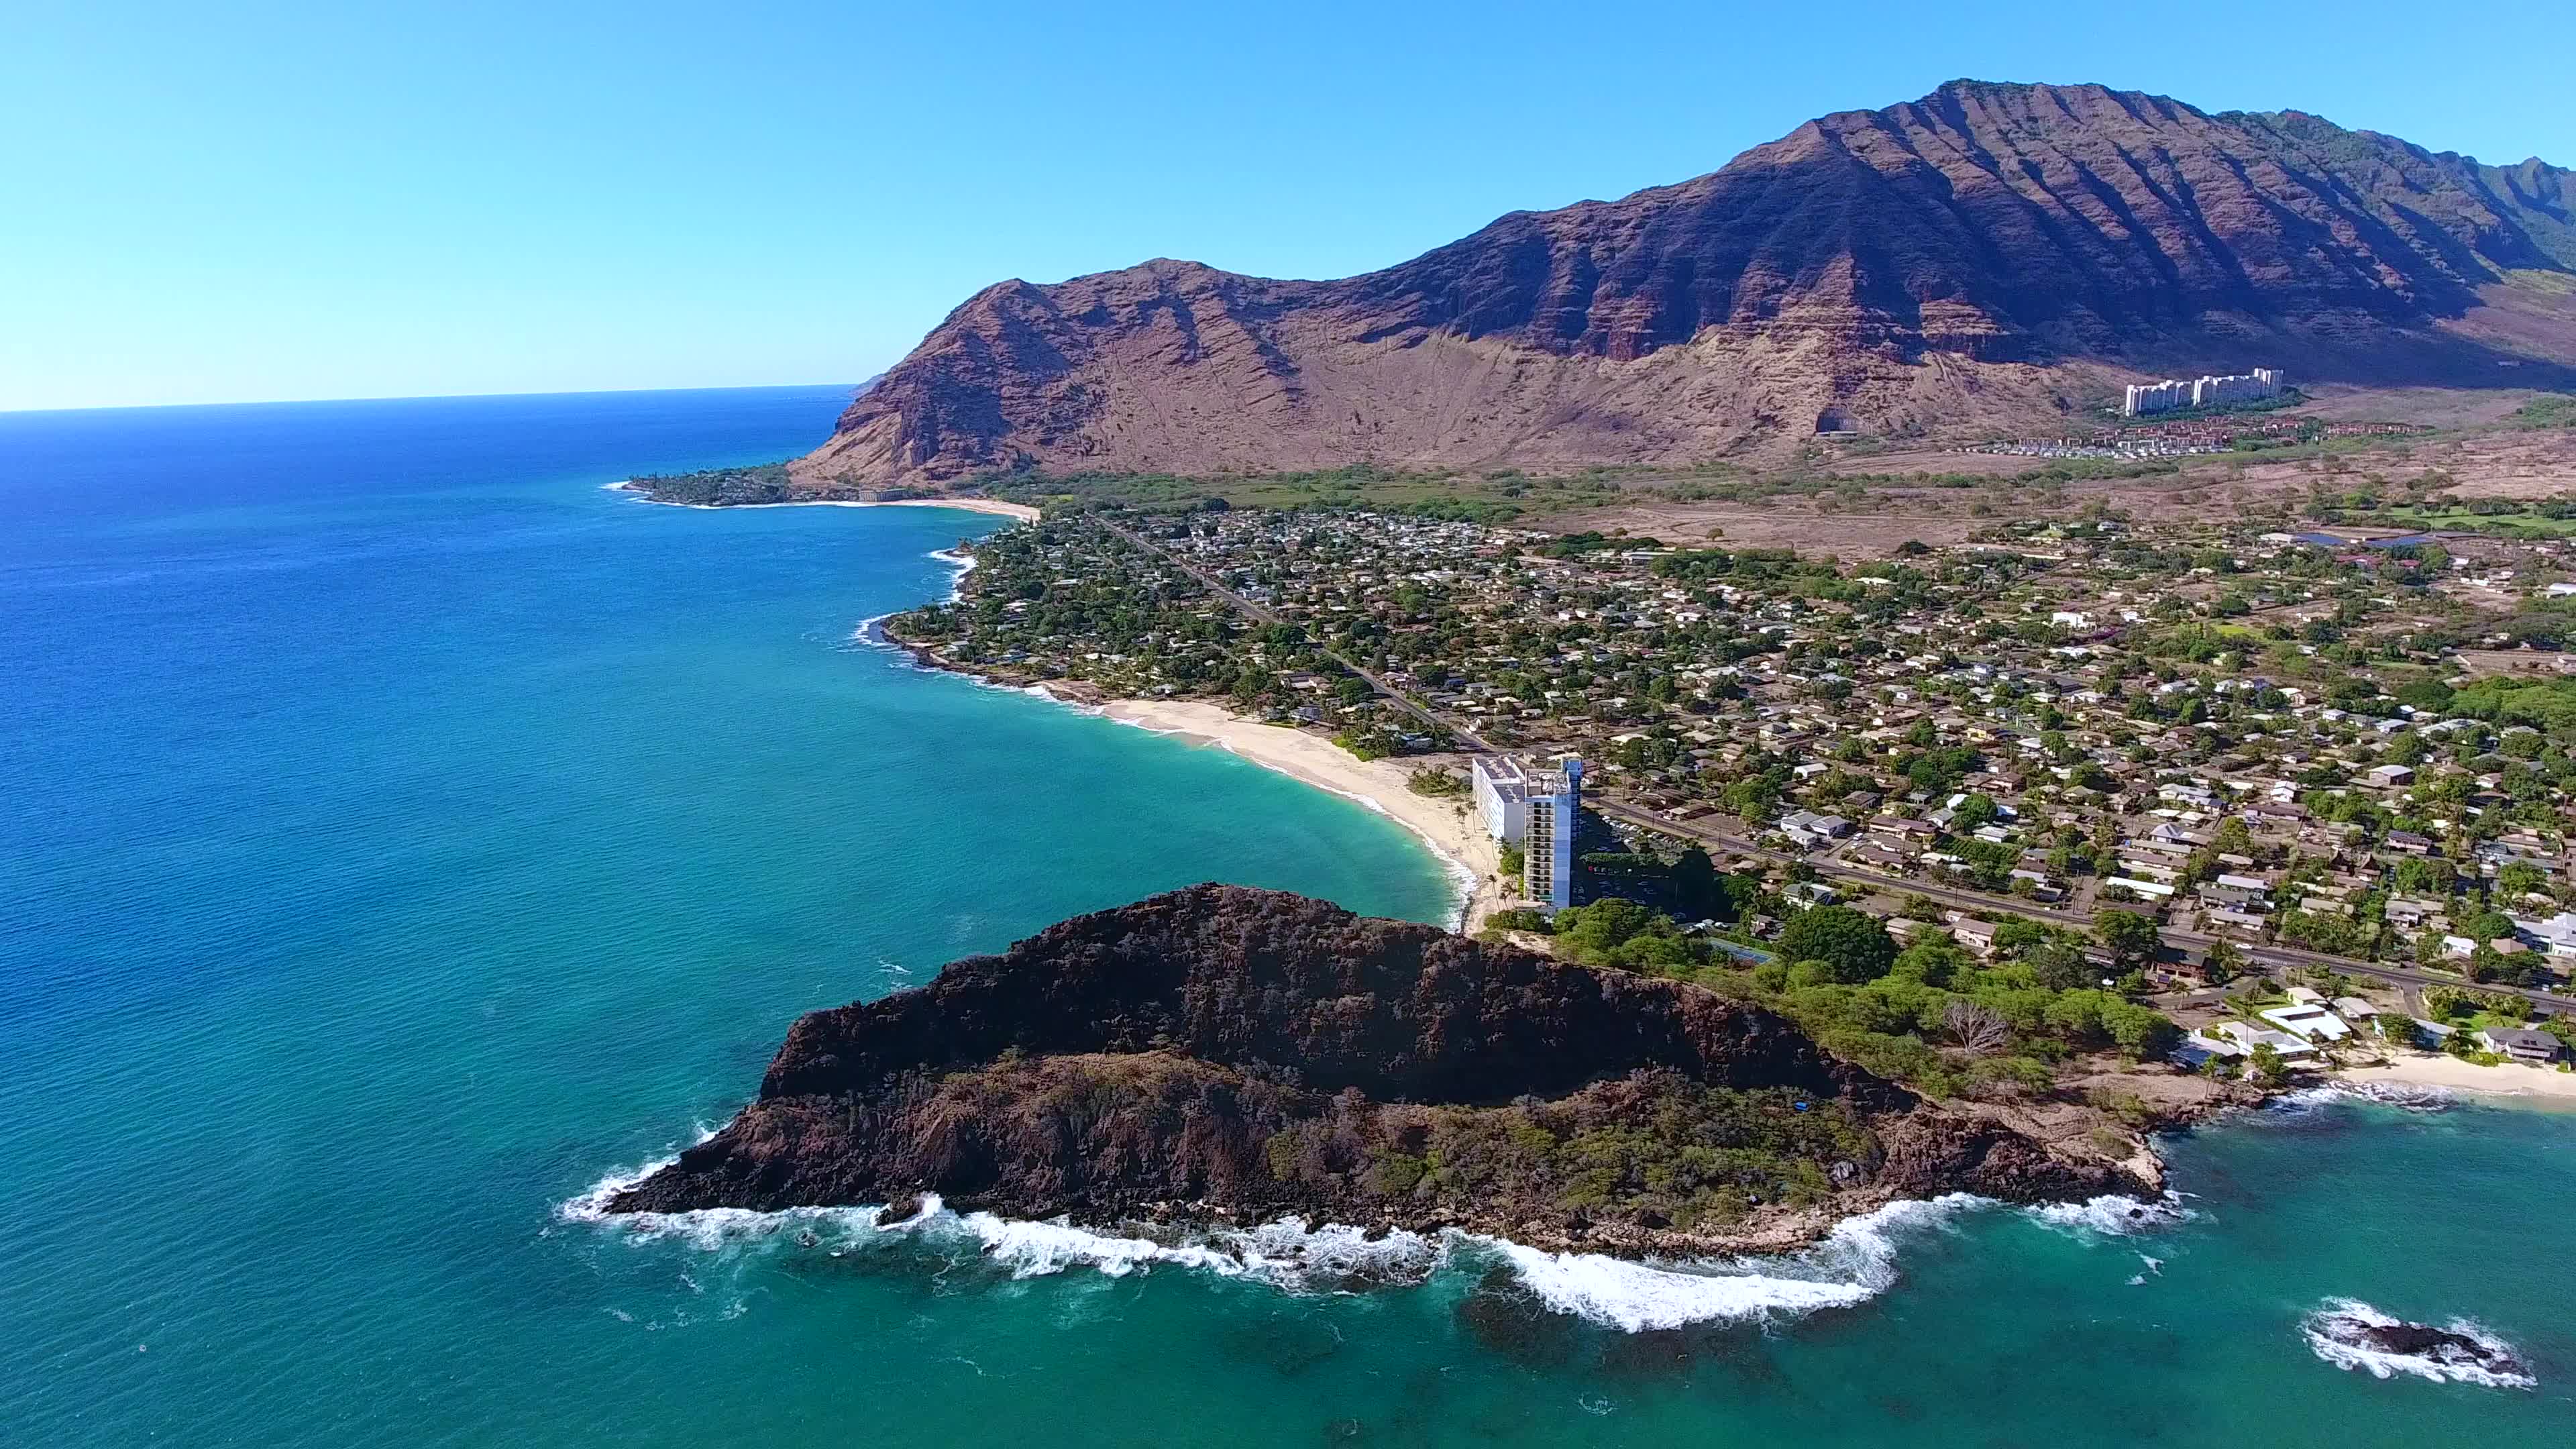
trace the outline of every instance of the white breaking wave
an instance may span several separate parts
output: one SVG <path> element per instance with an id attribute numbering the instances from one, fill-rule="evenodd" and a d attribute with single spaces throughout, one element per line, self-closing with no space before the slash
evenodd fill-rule
<path id="1" fill-rule="evenodd" d="M 1699 1322 L 1766 1319 L 1776 1314 L 1796 1315 L 1863 1302 L 1878 1290 L 1869 1283 L 1808 1280 L 1751 1272 L 1703 1271 L 1685 1266 L 1656 1265 L 1591 1254 L 1548 1253 L 1506 1242 L 1492 1245 L 1509 1260 L 1520 1280 L 1549 1307 L 1629 1332 L 1676 1328 Z"/>
<path id="2" fill-rule="evenodd" d="M 1087 704 L 1057 694 L 1042 684 L 1025 686 L 997 685 L 988 686 L 1034 697 L 1081 715 L 1094 718 L 1105 718 L 1109 716 L 1105 706 Z"/>
<path id="3" fill-rule="evenodd" d="M 853 628 L 847 639 L 852 643 L 894 652 L 904 652 L 901 646 L 887 636 L 882 627 L 885 621 L 903 610 L 896 610 L 865 618 Z M 962 599 L 965 577 L 978 566 L 978 561 L 972 554 L 943 549 L 931 551 L 927 557 L 956 569 L 945 603 L 956 603 Z M 746 506 L 803 506 L 799 505 L 741 505 Z"/>
<path id="4" fill-rule="evenodd" d="M 1454 1229 L 1432 1236 L 1400 1231 L 1372 1235 L 1359 1228 L 1286 1219 L 1247 1228 L 1192 1229 L 1167 1236 L 1125 1235 L 1082 1228 L 1063 1218 L 1041 1222 L 954 1211 L 928 1193 L 909 1217 L 888 1221 L 881 1206 L 610 1215 L 607 1202 L 673 1159 L 611 1174 L 558 1210 L 563 1221 L 618 1228 L 634 1241 L 673 1240 L 707 1251 L 789 1237 L 800 1246 L 840 1255 L 900 1244 L 972 1254 L 1019 1281 L 1084 1269 L 1115 1279 L 1169 1267 L 1259 1281 L 1290 1293 L 1335 1290 L 1355 1282 L 1378 1285 L 1420 1284 L 1461 1255 L 1504 1263 L 1520 1285 L 1548 1307 L 1618 1331 L 1638 1332 L 1705 1323 L 1765 1323 L 1863 1303 L 1896 1283 L 1902 1240 L 1997 1203 L 1967 1194 L 1903 1201 L 1845 1220 L 1811 1248 L 1780 1256 L 1637 1261 L 1590 1253 L 1552 1252 Z M 2041 1219 L 2114 1234 L 2138 1230 L 2123 1209 L 2142 1208 L 2169 1224 L 2187 1214 L 2179 1207 L 2100 1198 L 2096 1203 L 2030 1210 Z"/>
<path id="5" fill-rule="evenodd" d="M 1016 1279 L 1050 1276 L 1082 1267 L 1116 1278 L 1168 1266 L 1257 1279 L 1294 1292 L 1341 1279 L 1418 1283 L 1444 1261 L 1446 1246 L 1417 1234 L 1394 1231 L 1372 1239 L 1362 1229 L 1335 1225 L 1312 1227 L 1293 1217 L 1245 1229 L 1191 1230 L 1168 1239 L 1117 1235 L 1081 1228 L 1062 1218 L 1041 1222 L 1003 1218 L 987 1212 L 956 1213 L 927 1193 L 917 1213 L 901 1222 L 876 1224 L 879 1232 L 907 1236 L 927 1244 L 969 1247 Z"/>
<path id="6" fill-rule="evenodd" d="M 2075 1203 L 2042 1204 L 2024 1209 L 2029 1216 L 2045 1225 L 2074 1233 L 2107 1236 L 2125 1236 L 2160 1231 L 2197 1217 L 2176 1193 L 2169 1192 L 2153 1203 L 2126 1196 L 2107 1195 Z"/>
<path id="7" fill-rule="evenodd" d="M 978 566 L 978 561 L 974 555 L 950 549 L 933 550 L 928 556 L 933 559 L 956 569 L 949 595 L 944 602 L 955 603 L 963 598 L 965 578 Z"/>
<path id="8" fill-rule="evenodd" d="M 1986 1205 L 1986 1200 L 1961 1193 L 1932 1200 L 1899 1202 L 1840 1223 L 1814 1247 L 1775 1259 L 1718 1259 L 1688 1262 L 1640 1262 L 1594 1254 L 1550 1253 L 1493 1238 L 1470 1239 L 1505 1258 L 1523 1285 L 1551 1308 L 1631 1333 L 1712 1322 L 1766 1322 L 1864 1302 L 1896 1282 L 1897 1237 L 1905 1231 L 1942 1225 L 1961 1212 Z"/>
<path id="9" fill-rule="evenodd" d="M 1168 1240 L 1091 1231 L 1062 1220 L 1010 1220 L 987 1212 L 955 1213 L 934 1194 L 924 1194 L 914 1214 L 889 1222 L 884 1206 L 794 1208 L 772 1211 L 722 1207 L 674 1213 L 610 1214 L 606 1204 L 672 1161 L 677 1157 L 613 1173 L 557 1209 L 560 1220 L 616 1228 L 635 1241 L 670 1239 L 707 1251 L 790 1236 L 800 1245 L 842 1254 L 899 1241 L 971 1251 L 1019 1279 L 1048 1276 L 1083 1267 L 1117 1278 L 1165 1265 L 1261 1279 L 1298 1290 L 1320 1280 L 1352 1279 L 1419 1282 L 1442 1262 L 1446 1246 L 1416 1234 L 1395 1231 L 1373 1239 L 1360 1229 L 1285 1219 L 1251 1228 L 1193 1231 Z"/>
<path id="10" fill-rule="evenodd" d="M 2472 1320 L 2456 1317 L 2444 1325 L 2445 1330 L 2469 1339 L 2498 1360 L 2518 1367 L 2494 1368 L 2472 1361 L 2456 1348 L 2439 1348 L 2424 1354 L 2402 1354 L 2346 1340 L 2335 1333 L 2339 1323 L 2391 1328 L 2403 1322 L 2364 1302 L 2347 1298 L 2329 1298 L 2302 1322 L 2302 1334 L 2317 1357 L 2347 1371 L 2360 1370 L 2384 1381 L 2402 1373 L 2438 1382 L 2456 1382 L 2494 1388 L 2533 1388 L 2537 1380 L 2519 1368 L 2520 1357 L 2512 1346 Z"/>
<path id="11" fill-rule="evenodd" d="M 2457 1106 L 2462 1099 L 2447 1087 L 2393 1082 L 2359 1082 L 2336 1080 L 2321 1085 L 2283 1094 L 2272 1103 L 2278 1109 L 2300 1110 L 2358 1100 L 2419 1112 L 2438 1112 Z"/>

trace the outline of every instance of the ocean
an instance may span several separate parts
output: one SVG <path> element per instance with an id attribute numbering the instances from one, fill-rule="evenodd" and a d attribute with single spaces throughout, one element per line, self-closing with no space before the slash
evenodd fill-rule
<path id="1" fill-rule="evenodd" d="M 1949 1202 L 1892 1209 L 1788 1261 L 1651 1267 L 1533 1254 L 1504 1244 L 1268 1232 L 1209 1252 L 941 1212 L 897 1226 L 855 1212 L 603 1225 L 588 1198 L 725 1119 L 799 1011 L 897 990 L 1063 916 L 1204 878 L 1294 888 L 1373 913 L 1446 920 L 1454 891 L 1438 860 L 1378 815 L 1239 761 L 1022 695 L 923 672 L 859 637 L 862 622 L 951 588 L 939 551 L 1003 523 L 948 509 L 665 509 L 602 488 L 630 474 L 772 459 L 819 441 L 847 390 L 806 388 L 0 415 L 0 1035 L 0 1441 L 38 1445 L 1589 1445 L 1704 1444 L 2565 1443 L 2576 1417 L 2576 1117 L 2464 1104 L 2418 1109 L 2323 1095 L 2170 1142 L 2178 1197 L 2150 1216 Z M 2529 1386 L 2443 1380 L 2321 1352 L 2304 1326 L 2347 1298 L 2411 1319 L 2473 1322 L 2531 1363 Z"/>

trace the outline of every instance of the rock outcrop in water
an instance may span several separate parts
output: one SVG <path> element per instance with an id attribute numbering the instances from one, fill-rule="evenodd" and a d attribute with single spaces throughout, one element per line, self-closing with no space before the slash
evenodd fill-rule
<path id="1" fill-rule="evenodd" d="M 2527 1388 L 2534 1384 L 2530 1367 L 2510 1345 L 2470 1323 L 2456 1320 L 2446 1328 L 2400 1320 L 2356 1299 L 2333 1299 L 2311 1316 L 2303 1328 L 2313 1350 L 2342 1369 L 2366 1371 L 2382 1379 L 2401 1373 L 2436 1381 L 2470 1383 L 2488 1387 Z"/>
<path id="2" fill-rule="evenodd" d="M 792 1027 L 751 1105 L 721 1131 L 609 1203 L 615 1213 L 882 1203 L 934 1191 L 954 1207 L 1100 1223 L 1147 1217 L 1246 1218 L 1291 1214 L 1364 1225 L 1473 1227 L 1540 1244 L 1637 1251 L 1798 1237 L 1886 1199 L 1962 1190 L 2014 1201 L 2065 1200 L 2146 1188 L 2118 1163 L 2050 1147 L 1995 1119 L 1944 1110 L 1821 1050 L 1785 1018 L 1693 987 L 1577 966 L 1279 892 L 1207 884 L 1063 922 L 998 954 L 952 962 L 931 986 L 805 1016 Z"/>

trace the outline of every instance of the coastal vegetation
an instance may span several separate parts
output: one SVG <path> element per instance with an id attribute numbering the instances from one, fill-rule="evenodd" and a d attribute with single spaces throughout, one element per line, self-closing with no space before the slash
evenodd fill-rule
<path id="1" fill-rule="evenodd" d="M 701 506 L 736 506 L 818 501 L 894 501 L 932 497 L 931 491 L 915 487 L 870 487 L 809 479 L 798 475 L 787 461 L 723 467 L 670 475 L 637 475 L 622 486 L 656 501 Z"/>
<path id="2" fill-rule="evenodd" d="M 2524 429 L 2576 428 L 2576 395 L 2557 394 L 2534 400 L 2518 409 L 2507 420 L 2511 426 Z"/>
<path id="3" fill-rule="evenodd" d="M 1414 793 L 1433 798 L 1464 798 L 1470 793 L 1468 784 L 1462 776 L 1444 769 L 1424 768 L 1410 771 L 1406 784 Z"/>
<path id="4" fill-rule="evenodd" d="M 1569 960 L 1683 981 L 1778 1012 L 1797 1022 L 1837 1055 L 1934 1096 L 2018 1097 L 2052 1090 L 2058 1067 L 2088 1053 L 2111 1052 L 2133 1061 L 2161 1058 L 2181 1039 L 2171 1018 L 2136 999 L 2145 985 L 2135 974 L 2107 982 L 2077 935 L 2026 920 L 2008 920 L 1995 930 L 1997 958 L 1982 961 L 1944 930 L 1916 930 L 1901 948 L 1878 918 L 1840 905 L 1816 906 L 1791 917 L 1775 945 L 1777 960 L 1746 967 L 1717 938 L 1684 934 L 1668 915 L 1627 900 L 1611 898 L 1558 911 L 1553 920 L 1527 910 L 1497 915 L 1493 928 L 1547 934 L 1553 951 Z M 2140 949 L 2133 928 L 2113 926 L 2109 933 L 2130 951 Z"/>
<path id="5" fill-rule="evenodd" d="M 974 486 L 995 496 L 1040 505 L 1055 513 L 1105 508 L 1151 514 L 1183 513 L 1241 507 L 1291 510 L 1355 508 L 1438 520 L 1499 524 L 1532 512 L 1551 512 L 1597 505 L 1617 498 L 1623 475 L 1636 470 L 1592 469 L 1564 475 L 1534 476 L 1515 470 L 1407 470 L 1359 464 L 1318 471 L 1201 475 L 1154 473 L 985 473 L 974 478 Z"/>
<path id="6" fill-rule="evenodd" d="M 801 496 L 794 487 L 787 463 L 783 462 L 718 468 L 673 475 L 639 475 L 624 486 L 658 501 L 705 506 L 728 506 L 785 502 Z"/>
<path id="7" fill-rule="evenodd" d="M 1740 1091 L 1697 1083 L 1674 1071 L 1647 1069 L 1560 1099 L 1502 1106 L 1383 1110 L 1365 1127 L 1335 1113 L 1288 1124 L 1266 1141 L 1264 1155 L 1273 1175 L 1323 1197 L 1376 1197 L 1409 1209 L 1520 1220 L 1589 1214 L 1687 1230 L 1734 1223 L 1764 1203 L 1803 1208 L 1830 1198 L 1837 1166 L 1849 1174 L 1882 1151 L 1853 1103 L 1780 1088 Z"/>

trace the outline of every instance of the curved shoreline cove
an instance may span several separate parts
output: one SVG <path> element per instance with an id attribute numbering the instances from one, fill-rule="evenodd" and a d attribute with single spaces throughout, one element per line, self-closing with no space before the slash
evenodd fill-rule
<path id="1" fill-rule="evenodd" d="M 1099 1231 L 980 1215 L 956 1202 L 595 1222 L 588 1207 L 730 1118 L 801 1013 L 888 995 L 1061 919 L 1214 877 L 1323 896 L 1364 914 L 1442 920 L 1450 882 L 1390 821 L 1243 761 L 912 667 L 849 641 L 854 622 L 940 594 L 954 569 L 929 555 L 1000 521 L 926 509 L 632 508 L 603 483 L 792 456 L 825 434 L 848 389 L 819 388 L 0 417 L 0 670 L 16 691 L 0 730 L 0 1196 L 19 1209 L 0 1241 L 0 1373 L 15 1438 L 62 1445 L 775 1444 L 1565 1445 L 2251 1442 L 2556 1445 L 2576 1416 L 2576 1291 L 2554 1267 L 2576 1250 L 2576 1118 L 2471 1105 L 2409 1110 L 2337 1094 L 2214 1123 L 2166 1143 L 2174 1210 L 2136 1219 L 2115 1203 L 2019 1209 L 1947 1200 L 1862 1217 L 1789 1254 L 1646 1262 L 1515 1247 L 1491 1234 L 1207 1226 Z M 2471 1325 L 2528 1368 L 2529 1388 L 2337 1366 L 2308 1337 L 2340 1302 L 2410 1325 Z"/>

